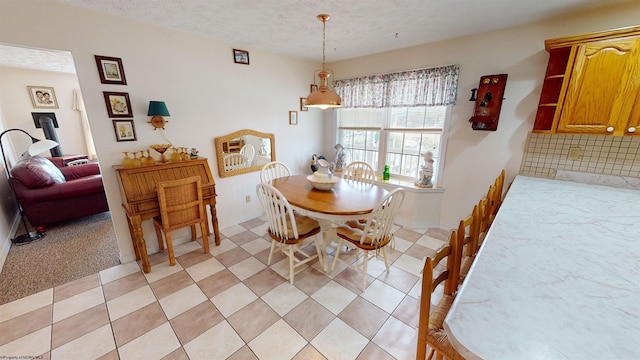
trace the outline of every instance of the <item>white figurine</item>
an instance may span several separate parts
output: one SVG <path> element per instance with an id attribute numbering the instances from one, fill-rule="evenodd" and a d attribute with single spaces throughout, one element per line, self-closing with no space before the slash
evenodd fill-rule
<path id="1" fill-rule="evenodd" d="M 345 155 L 343 146 L 340 144 L 336 144 L 334 147 L 336 150 L 335 171 L 339 172 L 343 170 L 345 163 Z"/>
<path id="2" fill-rule="evenodd" d="M 421 167 L 418 178 L 415 182 L 416 186 L 424 188 L 433 188 L 433 183 L 431 182 L 433 174 L 433 165 L 434 161 L 432 152 L 427 151 L 423 155 L 424 162 Z"/>

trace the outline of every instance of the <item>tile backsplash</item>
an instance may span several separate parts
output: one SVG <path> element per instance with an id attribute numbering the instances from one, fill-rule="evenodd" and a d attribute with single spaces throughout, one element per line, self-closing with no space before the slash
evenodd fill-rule
<path id="1" fill-rule="evenodd" d="M 640 177 L 640 137 L 632 136 L 615 137 L 603 135 L 546 134 L 530 133 L 527 142 L 519 174 L 539 177 L 554 178 L 557 170 L 565 170 L 598 174 L 615 175 L 635 177 Z"/>

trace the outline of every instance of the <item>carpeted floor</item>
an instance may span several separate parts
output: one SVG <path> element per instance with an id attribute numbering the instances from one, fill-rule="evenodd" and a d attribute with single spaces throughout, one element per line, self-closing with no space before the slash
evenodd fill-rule
<path id="1" fill-rule="evenodd" d="M 49 288 L 69 282 L 119 264 L 119 251 L 109 211 L 91 216 L 50 226 L 43 239 L 21 246 L 11 246 L 8 256 L 0 274 L 0 304 L 4 304 Z M 20 228 L 19 235 L 25 232 Z"/>

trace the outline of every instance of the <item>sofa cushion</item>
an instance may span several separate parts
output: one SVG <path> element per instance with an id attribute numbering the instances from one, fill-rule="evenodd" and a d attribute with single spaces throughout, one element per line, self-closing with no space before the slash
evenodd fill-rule
<path id="1" fill-rule="evenodd" d="M 59 168 L 61 172 L 67 181 L 78 179 L 88 176 L 95 175 L 100 175 L 100 169 L 98 163 L 89 163 L 75 166 L 71 166 Z"/>
<path id="2" fill-rule="evenodd" d="M 12 177 L 19 181 L 28 188 L 34 188 L 46 186 L 58 183 L 65 183 L 65 178 L 61 171 L 50 161 L 48 159 L 38 156 L 21 158 L 10 171 Z"/>

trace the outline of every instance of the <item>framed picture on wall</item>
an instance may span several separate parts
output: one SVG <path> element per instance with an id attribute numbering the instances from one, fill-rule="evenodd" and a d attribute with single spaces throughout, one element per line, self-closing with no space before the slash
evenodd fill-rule
<path id="1" fill-rule="evenodd" d="M 136 133 L 135 132 L 134 122 L 131 118 L 130 120 L 112 120 L 117 142 L 127 141 L 137 141 Z"/>
<path id="2" fill-rule="evenodd" d="M 317 90 L 318 90 L 318 85 L 316 84 L 310 84 L 310 93 L 312 93 Z"/>
<path id="3" fill-rule="evenodd" d="M 298 123 L 298 115 L 297 111 L 289 111 L 289 124 L 292 125 L 297 125 Z"/>
<path id="4" fill-rule="evenodd" d="M 32 103 L 34 108 L 43 108 L 58 109 L 58 105 L 57 101 L 53 87 L 35 86 L 28 86 L 28 90 L 31 98 Z"/>
<path id="5" fill-rule="evenodd" d="M 121 58 L 109 57 L 105 56 L 95 55 L 95 58 L 100 78 L 102 84 L 118 84 L 125 85 L 127 84 Z"/>
<path id="6" fill-rule="evenodd" d="M 59 128 L 55 113 L 51 112 L 32 112 L 31 114 L 34 121 L 34 124 L 36 128 L 41 128 L 41 124 L 40 124 L 39 120 L 42 116 L 51 118 L 53 121 L 54 128 Z"/>
<path id="7" fill-rule="evenodd" d="M 244 50 L 234 49 L 233 48 L 234 62 L 237 63 L 242 64 L 249 65 L 249 52 Z"/>
<path id="8" fill-rule="evenodd" d="M 116 92 L 103 92 L 106 106 L 107 108 L 108 116 L 112 118 L 121 117 L 132 117 L 131 105 L 128 93 Z"/>
<path id="9" fill-rule="evenodd" d="M 300 111 L 308 111 L 308 109 L 305 105 L 306 101 L 306 99 L 305 97 L 301 97 L 300 100 Z"/>

